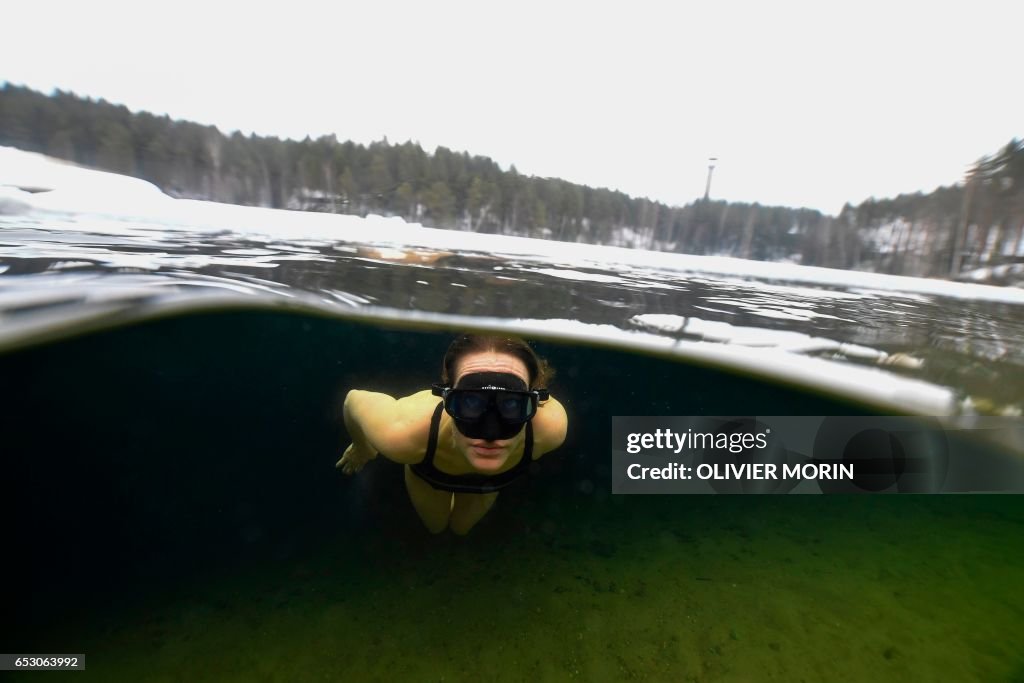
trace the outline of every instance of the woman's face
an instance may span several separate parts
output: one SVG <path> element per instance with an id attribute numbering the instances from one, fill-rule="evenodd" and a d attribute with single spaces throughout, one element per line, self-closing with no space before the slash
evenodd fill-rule
<path id="1" fill-rule="evenodd" d="M 468 437 L 453 428 L 453 439 L 455 447 L 475 470 L 485 473 L 499 471 L 509 458 L 517 449 L 524 437 L 525 430 L 521 429 L 515 436 L 509 439 L 489 440 Z M 523 361 L 516 357 L 502 352 L 485 351 L 467 354 L 456 364 L 455 375 L 452 379 L 453 386 L 457 385 L 460 379 L 469 374 L 485 372 L 513 374 L 529 385 L 528 369 Z"/>

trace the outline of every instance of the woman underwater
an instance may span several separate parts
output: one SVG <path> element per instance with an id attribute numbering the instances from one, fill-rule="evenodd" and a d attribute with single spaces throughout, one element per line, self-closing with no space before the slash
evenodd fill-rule
<path id="1" fill-rule="evenodd" d="M 442 384 L 399 399 L 380 393 L 352 389 L 344 402 L 344 424 L 353 441 L 335 466 L 352 475 L 380 453 L 392 461 L 405 465 L 405 484 L 414 507 L 429 531 L 439 533 L 450 527 L 455 534 L 465 534 L 489 511 L 498 496 L 498 490 L 529 470 L 530 463 L 563 443 L 568 425 L 564 407 L 544 389 L 553 372 L 524 340 L 506 337 L 464 334 L 452 341 L 442 362 Z"/>

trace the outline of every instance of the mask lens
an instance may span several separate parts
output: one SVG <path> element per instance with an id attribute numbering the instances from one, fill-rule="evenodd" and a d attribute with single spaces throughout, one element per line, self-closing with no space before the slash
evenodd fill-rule
<path id="1" fill-rule="evenodd" d="M 456 418 L 466 420 L 479 420 L 484 414 L 488 406 L 489 398 L 483 391 L 452 391 L 449 396 L 449 403 L 448 408 L 450 413 Z"/>
<path id="2" fill-rule="evenodd" d="M 534 395 L 522 392 L 514 392 L 490 390 L 451 390 L 447 395 L 446 409 L 456 419 L 464 421 L 481 421 L 489 411 L 506 424 L 520 424 L 529 420 L 536 411 L 536 399 Z"/>
<path id="3" fill-rule="evenodd" d="M 498 392 L 496 403 L 499 415 L 504 421 L 512 423 L 519 422 L 525 422 L 531 415 L 531 407 L 532 403 L 529 395 L 506 392 Z"/>

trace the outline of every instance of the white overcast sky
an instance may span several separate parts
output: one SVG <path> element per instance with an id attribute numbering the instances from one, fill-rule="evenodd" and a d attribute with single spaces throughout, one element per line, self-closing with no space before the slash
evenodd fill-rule
<path id="1" fill-rule="evenodd" d="M 843 2 L 736 1 L 674 2 L 406 2 L 226 4 L 207 2 L 142 3 L 82 2 L 10 3 L 0 11 L 5 26 L 0 44 L 0 79 L 46 91 L 58 88 L 229 130 L 298 138 L 328 134 L 365 143 L 386 136 L 392 143 L 413 139 L 430 151 L 439 145 L 488 157 L 523 173 L 612 188 L 674 204 L 685 204 L 703 194 L 709 156 L 718 157 L 711 196 L 736 201 L 811 207 L 835 214 L 843 204 L 957 183 L 971 162 L 1024 135 L 1024 90 L 1021 83 L 1023 3 L 1015 1 L 914 2 L 862 0 Z"/>

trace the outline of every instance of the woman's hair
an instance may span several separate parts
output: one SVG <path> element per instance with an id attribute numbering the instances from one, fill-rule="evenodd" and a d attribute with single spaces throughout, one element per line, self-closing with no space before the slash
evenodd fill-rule
<path id="1" fill-rule="evenodd" d="M 528 371 L 530 388 L 545 388 L 555 373 L 545 360 L 539 357 L 526 341 L 516 337 L 509 337 L 488 335 L 462 334 L 454 339 L 444 356 L 442 368 L 442 381 L 449 384 L 454 380 L 456 367 L 459 360 L 470 353 L 481 352 L 491 352 L 504 353 L 520 359 L 525 365 Z"/>

